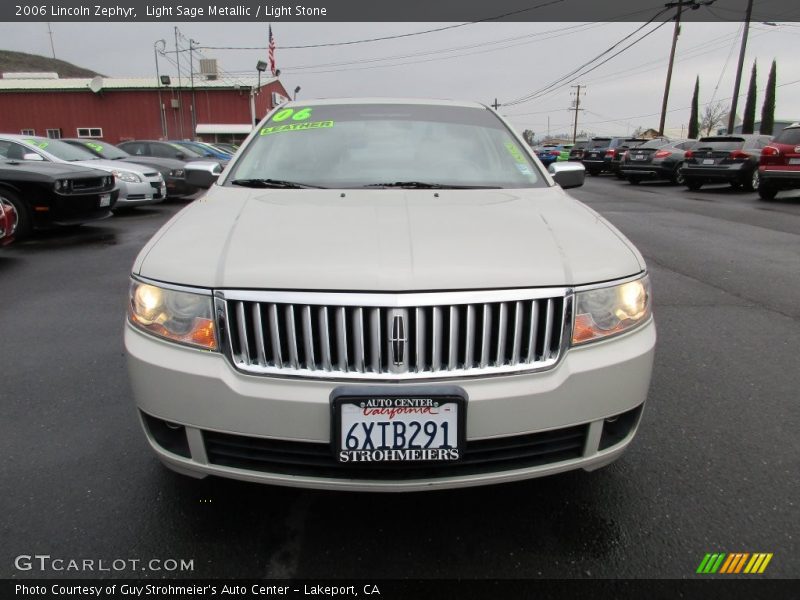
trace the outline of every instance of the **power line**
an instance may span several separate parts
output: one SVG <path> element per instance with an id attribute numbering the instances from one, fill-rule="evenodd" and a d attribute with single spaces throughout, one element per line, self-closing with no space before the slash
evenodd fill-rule
<path id="1" fill-rule="evenodd" d="M 318 44 L 301 45 L 293 46 L 278 46 L 280 50 L 299 49 L 308 49 L 326 47 L 342 46 L 404 38 L 455 29 L 479 23 L 501 20 L 508 17 L 561 3 L 567 0 L 549 0 L 538 5 L 516 10 L 474 21 L 461 23 L 422 31 L 356 40 Z M 225 50 L 257 50 L 264 49 L 264 47 L 203 46 L 204 49 Z"/>
<path id="2" fill-rule="evenodd" d="M 664 8 L 657 13 L 648 21 L 629 34 L 625 36 L 601 53 L 565 75 L 546 86 L 538 90 L 505 103 L 504 106 L 511 106 L 532 100 L 566 85 L 579 78 L 587 74 L 644 39 L 666 23 L 664 22 L 629 45 L 602 62 L 594 66 L 585 72 L 578 73 L 584 69 L 618 47 L 643 29 L 668 10 Z M 563 81 L 574 75 L 576 76 L 568 81 Z"/>

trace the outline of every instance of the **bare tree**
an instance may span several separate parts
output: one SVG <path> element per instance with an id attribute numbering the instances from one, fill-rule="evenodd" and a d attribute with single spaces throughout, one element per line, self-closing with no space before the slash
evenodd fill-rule
<path id="1" fill-rule="evenodd" d="M 703 114 L 700 127 L 705 136 L 709 136 L 715 128 L 723 123 L 726 112 L 726 109 L 721 101 L 716 103 L 706 105 Z"/>

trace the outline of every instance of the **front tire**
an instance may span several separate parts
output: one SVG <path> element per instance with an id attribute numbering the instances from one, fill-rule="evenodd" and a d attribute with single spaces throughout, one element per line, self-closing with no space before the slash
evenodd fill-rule
<path id="1" fill-rule="evenodd" d="M 628 177 L 628 182 L 632 185 L 638 185 L 641 183 L 641 179 L 637 177 Z"/>
<path id="2" fill-rule="evenodd" d="M 591 176 L 599 176 L 601 171 L 598 169 L 589 169 L 588 172 Z"/>
<path id="3" fill-rule="evenodd" d="M 22 201 L 16 193 L 4 189 L 0 189 L 0 204 L 5 203 L 13 207 L 16 224 L 13 229 L 12 234 L 17 240 L 21 240 L 29 236 L 32 230 L 32 217 L 28 208 Z"/>

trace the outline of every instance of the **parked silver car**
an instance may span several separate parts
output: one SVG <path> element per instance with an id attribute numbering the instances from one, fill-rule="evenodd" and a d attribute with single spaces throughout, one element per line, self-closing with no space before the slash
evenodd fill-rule
<path id="1" fill-rule="evenodd" d="M 166 196 L 166 186 L 163 176 L 155 168 L 131 163 L 121 164 L 117 161 L 101 159 L 87 150 L 58 140 L 41 137 L 4 134 L 0 134 L 0 140 L 6 158 L 20 160 L 44 160 L 52 162 L 76 164 L 101 170 L 114 174 L 119 190 L 119 198 L 116 204 L 116 208 L 152 204 L 162 202 Z"/>
<path id="2" fill-rule="evenodd" d="M 150 240 L 133 264 L 125 342 L 133 391 L 148 443 L 168 468 L 197 477 L 215 475 L 288 486 L 375 491 L 411 491 L 500 483 L 576 469 L 594 470 L 618 458 L 635 436 L 648 390 L 656 337 L 647 271 L 641 254 L 616 228 L 561 188 L 583 184 L 584 166 L 564 162 L 546 172 L 519 135 L 492 109 L 475 103 L 383 99 L 289 102 L 266 117 L 206 196 L 183 209 Z"/>

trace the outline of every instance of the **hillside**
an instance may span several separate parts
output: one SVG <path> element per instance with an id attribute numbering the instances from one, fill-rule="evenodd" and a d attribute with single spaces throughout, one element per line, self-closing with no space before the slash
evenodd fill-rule
<path id="1" fill-rule="evenodd" d="M 98 73 L 88 69 L 82 68 L 65 61 L 50 58 L 26 53 L 0 50 L 0 73 L 25 72 L 57 72 L 61 78 L 95 77 Z"/>

